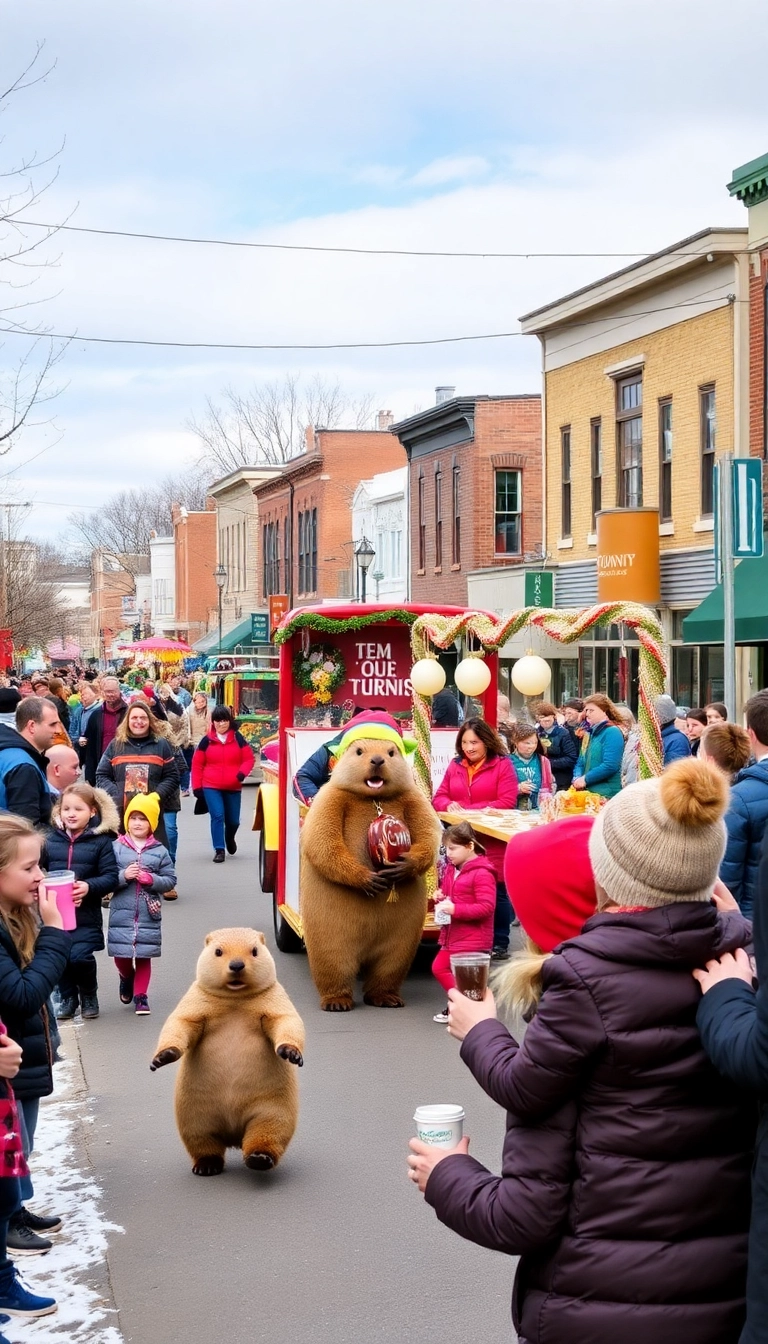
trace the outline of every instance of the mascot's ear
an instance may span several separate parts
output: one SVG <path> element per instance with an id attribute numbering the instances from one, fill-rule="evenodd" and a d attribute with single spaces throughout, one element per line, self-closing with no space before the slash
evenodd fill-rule
<path id="1" fill-rule="evenodd" d="M 208 946 L 211 942 L 213 937 L 212 933 L 208 933 L 205 938 L 204 942 L 204 946 Z"/>
<path id="2" fill-rule="evenodd" d="M 258 938 L 262 945 L 266 946 L 266 940 L 265 936 L 263 932 L 258 932 Z"/>

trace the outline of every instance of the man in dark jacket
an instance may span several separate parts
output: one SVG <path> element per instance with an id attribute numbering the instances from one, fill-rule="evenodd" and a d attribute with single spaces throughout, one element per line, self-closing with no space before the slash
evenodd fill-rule
<path id="1" fill-rule="evenodd" d="M 728 842 L 720 870 L 720 876 L 735 898 L 745 916 L 752 917 L 753 898 L 768 815 L 768 691 L 761 691 L 748 701 L 746 707 L 746 721 L 755 761 L 740 771 L 731 790 L 730 805 L 725 819 L 728 832 Z"/>
<path id="2" fill-rule="evenodd" d="M 34 825 L 48 824 L 51 814 L 52 799 L 46 776 L 47 761 L 43 753 L 52 746 L 60 723 L 57 711 L 48 699 L 29 695 L 18 704 L 15 717 L 16 729 L 0 723 L 0 809 L 24 817 Z"/>
<path id="3" fill-rule="evenodd" d="M 668 766 L 672 761 L 686 758 L 691 755 L 691 748 L 689 739 L 683 732 L 676 727 L 675 721 L 678 716 L 677 706 L 669 695 L 660 695 L 654 702 L 656 713 L 660 724 L 663 756 L 663 767 Z"/>
<path id="4" fill-rule="evenodd" d="M 83 769 L 86 781 L 93 787 L 96 783 L 96 771 L 102 756 L 114 738 L 118 726 L 127 711 L 127 705 L 121 694 L 119 682 L 116 677 L 106 677 L 102 684 L 104 700 L 90 715 L 84 733 L 86 741 L 83 757 Z"/>

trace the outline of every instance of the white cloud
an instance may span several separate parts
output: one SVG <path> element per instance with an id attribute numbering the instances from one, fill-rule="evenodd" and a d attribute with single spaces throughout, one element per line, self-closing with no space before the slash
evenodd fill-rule
<path id="1" fill-rule="evenodd" d="M 413 175 L 409 180 L 413 186 L 438 186 L 465 181 L 483 176 L 489 171 L 490 165 L 485 158 L 477 156 L 446 156 L 433 161 Z"/>

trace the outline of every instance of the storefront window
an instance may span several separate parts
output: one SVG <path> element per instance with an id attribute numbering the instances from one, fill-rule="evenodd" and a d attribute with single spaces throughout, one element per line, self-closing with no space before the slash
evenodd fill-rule
<path id="1" fill-rule="evenodd" d="M 714 701 L 722 701 L 724 696 L 724 659 L 722 646 L 700 646 L 700 689 L 702 704 L 710 703 Z"/>
<path id="2" fill-rule="evenodd" d="M 672 697 L 680 708 L 692 708 L 700 706 L 698 679 L 698 650 L 696 646 L 682 646 L 672 648 Z"/>

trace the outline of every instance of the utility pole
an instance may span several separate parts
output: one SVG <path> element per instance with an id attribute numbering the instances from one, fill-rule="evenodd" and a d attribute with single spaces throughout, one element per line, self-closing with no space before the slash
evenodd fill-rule
<path id="1" fill-rule="evenodd" d="M 727 451 L 721 455 L 718 465 L 719 509 L 719 550 L 722 569 L 723 595 L 724 645 L 724 699 L 730 718 L 734 718 L 736 710 L 735 623 L 733 529 L 733 453 Z"/>

